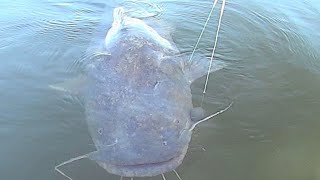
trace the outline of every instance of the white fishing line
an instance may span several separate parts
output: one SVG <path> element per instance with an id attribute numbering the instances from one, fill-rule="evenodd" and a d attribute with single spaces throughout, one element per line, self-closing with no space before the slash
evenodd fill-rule
<path id="1" fill-rule="evenodd" d="M 203 93 L 206 93 L 207 86 L 210 74 L 210 71 L 212 67 L 213 59 L 217 44 L 219 32 L 220 30 L 221 22 L 223 14 L 226 1 L 227 0 L 223 0 L 222 7 L 221 5 L 221 10 L 219 18 L 217 30 L 214 43 L 213 50 L 211 56 L 210 63 L 207 74 L 205 83 Z"/>
<path id="2" fill-rule="evenodd" d="M 197 49 L 199 43 L 203 35 L 204 31 L 205 30 L 208 23 L 211 17 L 216 4 L 218 0 L 215 0 L 213 5 L 212 6 L 211 10 L 208 15 L 207 19 L 205 23 L 199 36 L 195 46 L 194 47 L 194 48 L 191 55 L 189 59 L 189 63 L 193 62 L 192 61 L 192 59 L 196 49 Z"/>

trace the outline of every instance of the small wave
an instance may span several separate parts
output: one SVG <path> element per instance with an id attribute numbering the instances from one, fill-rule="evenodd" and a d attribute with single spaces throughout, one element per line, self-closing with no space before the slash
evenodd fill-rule
<path id="1" fill-rule="evenodd" d="M 144 18 L 160 16 L 162 14 L 163 10 L 163 8 L 158 4 L 147 1 L 139 0 L 127 0 L 129 1 L 125 1 L 119 5 L 122 6 L 125 8 L 127 14 L 131 17 L 140 18 Z"/>

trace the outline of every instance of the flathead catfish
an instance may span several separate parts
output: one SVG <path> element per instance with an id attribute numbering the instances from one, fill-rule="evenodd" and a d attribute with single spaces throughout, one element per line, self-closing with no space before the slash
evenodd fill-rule
<path id="1" fill-rule="evenodd" d="M 171 40 L 166 39 L 142 20 L 127 16 L 122 6 L 114 9 L 113 15 L 114 21 L 106 36 L 103 50 L 105 55 L 94 59 L 89 63 L 86 71 L 85 88 L 82 94 L 84 101 L 88 127 L 97 151 L 75 158 L 56 166 L 56 170 L 63 174 L 58 168 L 63 165 L 82 158 L 88 158 L 96 162 L 110 173 L 126 177 L 137 177 L 154 176 L 175 170 L 182 162 L 186 154 L 194 125 L 203 115 L 201 109 L 193 107 L 190 85 L 196 79 L 206 74 L 209 62 L 206 58 L 194 60 L 192 64 L 188 62 L 188 58 L 181 55 Z M 210 71 L 215 71 L 225 66 L 221 62 L 215 61 Z"/>

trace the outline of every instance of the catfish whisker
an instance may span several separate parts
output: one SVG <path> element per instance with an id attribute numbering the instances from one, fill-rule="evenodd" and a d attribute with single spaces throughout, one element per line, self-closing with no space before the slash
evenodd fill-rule
<path id="1" fill-rule="evenodd" d="M 110 57 L 111 55 L 111 54 L 107 52 L 108 53 L 102 52 L 96 52 L 90 56 L 89 59 L 91 60 L 103 57 Z M 101 59 L 97 60 L 100 61 L 101 61 Z"/>
<path id="2" fill-rule="evenodd" d="M 188 149 L 189 150 L 191 151 L 189 152 L 195 152 L 202 151 L 200 152 L 205 151 L 206 151 L 204 147 L 201 145 L 190 145 Z"/>
<path id="3" fill-rule="evenodd" d="M 226 107 L 226 108 L 219 111 L 209 116 L 208 116 L 205 118 L 193 124 L 189 130 L 190 131 L 192 131 L 197 125 L 210 119 L 213 117 L 214 117 L 224 112 L 230 108 L 233 104 L 233 102 L 231 102 L 229 106 Z"/>
<path id="4" fill-rule="evenodd" d="M 116 145 L 118 143 L 118 139 L 117 138 L 114 142 L 114 143 L 106 145 L 101 145 L 100 144 L 99 149 L 103 149 Z M 88 145 L 92 145 L 96 146 L 96 145 L 91 143 L 91 144 Z"/>
<path id="5" fill-rule="evenodd" d="M 120 180 L 123 180 L 123 176 L 120 176 Z"/>
<path id="6" fill-rule="evenodd" d="M 56 166 L 55 165 L 55 170 L 61 174 L 63 176 L 69 179 L 69 180 L 73 180 L 73 179 L 65 174 L 65 173 L 58 169 L 58 168 L 62 166 L 81 159 L 87 158 L 87 156 L 88 154 L 85 155 L 79 156 L 71 159 L 60 164 Z"/>
<path id="7" fill-rule="evenodd" d="M 60 170 L 56 168 L 54 169 L 61 174 L 61 175 L 70 180 L 74 180 L 72 178 L 68 176 Z"/>
<path id="8" fill-rule="evenodd" d="M 163 179 L 164 180 L 166 180 L 165 176 L 163 175 L 165 174 L 161 174 Z"/>
<path id="9" fill-rule="evenodd" d="M 182 180 L 180 176 L 176 170 L 173 170 L 174 174 L 175 173 L 179 180 Z"/>
<path id="10" fill-rule="evenodd" d="M 111 56 L 111 53 L 106 52 L 108 53 L 104 52 L 96 52 L 90 57 L 93 58 L 94 58 L 98 56 Z"/>

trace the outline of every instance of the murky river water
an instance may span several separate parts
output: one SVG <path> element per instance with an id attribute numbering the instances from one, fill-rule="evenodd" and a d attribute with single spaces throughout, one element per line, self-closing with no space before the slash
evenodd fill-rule
<path id="1" fill-rule="evenodd" d="M 208 114 L 218 111 L 233 101 L 234 105 L 225 113 L 202 125 L 195 131 L 189 151 L 183 165 L 177 169 L 183 180 L 206 180 L 210 179 L 229 180 L 320 180 L 320 3 L 316 0 L 280 0 L 276 1 L 264 0 L 228 0 L 223 18 L 216 56 L 229 65 L 224 69 L 212 74 L 203 104 Z M 77 98 L 51 90 L 48 85 L 76 76 L 82 71 L 81 60 L 95 35 L 102 22 L 106 24 L 105 33 L 110 26 L 112 9 L 123 2 L 100 0 L 59 1 L 55 0 L 1 0 L 0 5 L 0 180 L 61 180 L 65 178 L 54 171 L 54 166 L 70 158 L 87 153 L 94 148 L 88 132 L 83 109 Z M 200 0 L 195 1 L 162 0 L 155 2 L 163 12 L 157 17 L 171 30 L 174 41 L 183 52 L 191 52 L 212 5 L 212 1 Z M 93 162 L 88 160 L 82 160 L 62 167 L 66 172 L 75 179 L 115 180 L 120 178 L 109 174 Z M 218 5 L 200 44 L 200 51 L 209 57 L 212 49 L 218 15 Z M 194 104 L 201 105 L 204 76 L 192 85 Z M 173 173 L 167 173 L 167 179 L 177 179 Z M 148 178 L 154 180 L 162 177 Z"/>

